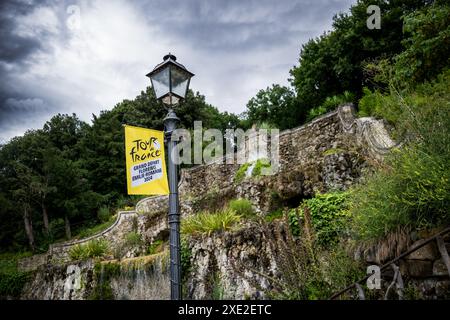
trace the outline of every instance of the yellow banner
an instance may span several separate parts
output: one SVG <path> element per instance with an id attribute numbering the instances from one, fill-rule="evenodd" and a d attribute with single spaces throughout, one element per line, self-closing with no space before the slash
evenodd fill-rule
<path id="1" fill-rule="evenodd" d="M 164 148 L 164 132 L 160 131 L 125 125 L 125 146 L 126 160 L 127 184 L 128 194 L 149 195 L 164 195 L 169 194 Z"/>

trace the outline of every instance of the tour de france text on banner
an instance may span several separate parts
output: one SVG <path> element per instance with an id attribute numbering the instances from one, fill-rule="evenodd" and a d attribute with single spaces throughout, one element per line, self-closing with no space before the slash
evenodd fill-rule
<path id="1" fill-rule="evenodd" d="M 125 125 L 125 146 L 126 160 L 127 184 L 128 194 L 151 195 L 162 195 L 169 194 L 169 189 L 167 179 L 164 150 L 164 132 L 160 131 Z"/>

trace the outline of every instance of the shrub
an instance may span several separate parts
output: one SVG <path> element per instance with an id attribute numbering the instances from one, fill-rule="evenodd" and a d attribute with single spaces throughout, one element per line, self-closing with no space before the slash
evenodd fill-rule
<path id="1" fill-rule="evenodd" d="M 359 100 L 358 109 L 358 116 L 363 117 L 373 116 L 377 118 L 382 118 L 393 124 L 397 123 L 402 110 L 397 98 L 393 96 L 388 95 L 384 95 L 378 91 L 371 92 L 368 88 L 363 88 L 363 97 Z"/>
<path id="2" fill-rule="evenodd" d="M 448 208 L 450 201 L 450 173 L 448 169 L 448 163 L 443 157 L 424 153 L 420 146 L 410 146 L 395 152 L 388 161 L 389 166 L 381 169 L 366 179 L 366 183 L 355 188 L 352 197 L 352 212 L 354 216 L 354 226 L 357 236 L 364 239 L 373 239 L 381 237 L 390 232 L 395 230 L 400 226 L 411 226 L 417 228 L 428 228 L 450 222 L 450 212 Z"/>
<path id="3" fill-rule="evenodd" d="M 99 257 L 103 256 L 107 253 L 109 245 L 108 244 L 107 240 L 103 239 L 100 239 L 96 240 L 91 240 L 87 245 L 87 251 L 88 257 Z"/>
<path id="4" fill-rule="evenodd" d="M 300 236 L 301 224 L 303 217 L 303 213 L 301 208 L 297 208 L 289 211 L 287 215 L 289 227 L 291 232 L 293 236 L 297 237 Z"/>
<path id="5" fill-rule="evenodd" d="M 16 272 L 17 270 L 17 264 L 18 260 L 32 255 L 32 252 L 6 252 L 0 254 L 0 273 L 5 273 Z"/>
<path id="6" fill-rule="evenodd" d="M 107 222 L 110 218 L 111 217 L 111 213 L 109 207 L 105 206 L 103 206 L 98 210 L 97 215 L 98 219 L 103 223 Z"/>
<path id="7" fill-rule="evenodd" d="M 69 250 L 69 255 L 72 260 L 83 260 L 87 258 L 87 250 L 84 245 L 79 244 L 74 246 Z"/>
<path id="8" fill-rule="evenodd" d="M 90 258 L 101 257 L 107 254 L 108 250 L 108 242 L 104 239 L 99 239 L 97 240 L 92 240 L 85 244 L 79 244 L 72 247 L 69 251 L 69 255 L 72 260 L 85 260 Z"/>
<path id="9" fill-rule="evenodd" d="M 151 255 L 154 254 L 161 252 L 162 252 L 164 246 L 164 242 L 161 240 L 155 240 L 149 247 L 148 245 L 147 253 Z"/>
<path id="10" fill-rule="evenodd" d="M 243 217 L 250 217 L 255 215 L 255 211 L 253 208 L 252 204 L 249 200 L 241 198 L 241 199 L 230 200 L 229 205 L 228 205 L 230 209 L 234 211 L 239 215 Z"/>
<path id="11" fill-rule="evenodd" d="M 339 106 L 345 103 L 354 102 L 355 98 L 354 94 L 348 91 L 345 91 L 344 93 L 340 95 L 336 95 L 331 97 L 327 97 L 325 101 L 320 106 L 313 108 L 312 109 L 308 111 L 307 120 L 308 121 L 309 121 L 315 118 L 328 112 L 333 110 Z"/>
<path id="12" fill-rule="evenodd" d="M 280 208 L 276 210 L 271 212 L 264 217 L 264 220 L 269 223 L 277 219 L 279 219 L 283 217 L 283 210 Z"/>
<path id="13" fill-rule="evenodd" d="M 450 202 L 450 171 L 447 166 L 450 161 L 450 93 L 447 88 L 450 80 L 450 71 L 446 71 L 435 82 L 418 86 L 414 94 L 398 95 L 391 95 L 398 105 L 396 129 L 397 134 L 405 136 L 405 145 L 400 149 L 393 150 L 387 157 L 383 166 L 370 176 L 366 178 L 365 183 L 356 187 L 351 197 L 351 210 L 354 222 L 355 236 L 364 239 L 377 239 L 401 227 L 425 228 L 443 225 L 450 222 L 450 213 L 448 209 Z"/>
<path id="14" fill-rule="evenodd" d="M 144 242 L 140 234 L 136 231 L 132 231 L 128 233 L 127 233 L 122 241 L 118 243 L 116 243 L 112 249 L 112 253 L 115 259 L 121 260 L 130 250 L 137 251 L 134 249 L 138 249 L 138 252 L 144 252 L 140 251 L 143 249 Z"/>
<path id="15" fill-rule="evenodd" d="M 303 211 L 305 206 L 309 208 L 311 216 L 312 227 L 314 228 L 318 244 L 323 245 L 331 245 L 337 242 L 339 238 L 339 236 L 344 234 L 350 218 L 350 214 L 348 210 L 348 204 L 347 200 L 349 193 L 347 192 L 329 192 L 331 193 L 318 194 L 313 198 L 303 201 L 299 208 L 291 210 L 288 214 L 288 219 L 292 232 L 294 236 L 299 236 L 300 232 L 300 222 L 303 218 Z"/>
<path id="16" fill-rule="evenodd" d="M 286 216 L 276 227 L 271 227 L 261 220 L 256 227 L 260 229 L 273 253 L 273 257 L 279 271 L 277 277 L 254 269 L 251 265 L 235 262 L 235 270 L 244 278 L 258 287 L 258 283 L 250 278 L 247 271 L 256 272 L 270 283 L 270 290 L 265 291 L 270 299 L 327 299 L 335 292 L 358 280 L 364 276 L 364 268 L 349 256 L 341 246 L 336 246 L 327 249 L 316 245 L 317 235 L 311 230 L 313 236 L 309 237 L 306 224 L 303 220 L 298 226 L 300 237 L 294 236 Z"/>
<path id="17" fill-rule="evenodd" d="M 349 218 L 348 205 L 347 198 L 348 200 L 348 192 L 329 192 L 331 193 L 319 194 L 313 198 L 306 201 L 306 204 L 311 211 L 312 224 L 317 236 L 318 243 L 322 245 L 334 244 L 339 238 L 339 236 L 343 235 L 348 225 Z"/>
<path id="18" fill-rule="evenodd" d="M 25 284 L 30 278 L 30 273 L 27 273 L 15 271 L 15 272 L 4 273 L 0 273 L 0 297 L 4 298 L 9 296 L 12 297 L 17 297 L 20 295 Z"/>
<path id="19" fill-rule="evenodd" d="M 133 232 L 135 231 L 128 233 L 125 240 L 127 245 L 130 246 L 138 246 L 142 245 L 143 240 L 142 242 L 141 235 L 137 232 Z"/>
<path id="20" fill-rule="evenodd" d="M 309 268 L 307 279 L 305 286 L 305 298 L 310 300 L 327 299 L 334 293 L 359 280 L 365 276 L 365 271 L 362 265 L 349 256 L 342 247 L 338 246 L 333 249 L 319 252 L 315 252 L 318 258 L 316 268 Z"/>
<path id="21" fill-rule="evenodd" d="M 213 232 L 223 230 L 230 230 L 236 223 L 240 221 L 241 217 L 234 210 L 226 209 L 221 211 L 213 213 L 205 212 L 201 212 L 195 215 L 186 218 L 182 220 L 181 227 L 181 232 L 188 235 L 201 234 L 205 234 L 209 235 Z"/>
<path id="22" fill-rule="evenodd" d="M 20 253 L 4 253 L 0 254 L 0 299 L 4 299 L 10 297 L 18 298 L 25 284 L 30 278 L 30 273 L 22 272 L 18 271 L 17 266 L 17 261 L 22 258 L 26 257 L 31 256 L 32 252 L 24 252 Z"/>

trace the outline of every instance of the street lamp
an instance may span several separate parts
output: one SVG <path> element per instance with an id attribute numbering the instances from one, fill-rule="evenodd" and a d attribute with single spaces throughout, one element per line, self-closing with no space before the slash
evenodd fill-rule
<path id="1" fill-rule="evenodd" d="M 168 156 L 168 165 L 169 187 L 170 191 L 169 198 L 169 211 L 168 218 L 170 234 L 170 263 L 171 285 L 171 300 L 181 300 L 181 268 L 180 245 L 180 221 L 178 191 L 178 186 L 177 163 L 173 160 L 177 155 L 175 150 L 176 142 L 171 140 L 171 134 L 176 128 L 179 119 L 176 115 L 173 108 L 177 104 L 185 98 L 190 84 L 190 78 L 195 75 L 190 72 L 182 65 L 176 62 L 176 56 L 169 54 L 163 57 L 163 62 L 159 64 L 149 73 L 146 76 L 150 78 L 156 98 L 168 106 L 168 114 L 164 119 L 165 133 L 167 142 Z"/>

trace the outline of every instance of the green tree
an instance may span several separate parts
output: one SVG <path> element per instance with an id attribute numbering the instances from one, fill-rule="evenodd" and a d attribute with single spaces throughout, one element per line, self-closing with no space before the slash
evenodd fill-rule
<path id="1" fill-rule="evenodd" d="M 247 104 L 247 109 L 246 113 L 247 121 L 258 124 L 267 123 L 272 126 L 282 129 L 286 129 L 293 126 L 303 119 L 305 115 L 295 111 L 296 104 L 295 95 L 293 91 L 287 87 L 274 84 L 272 87 L 268 87 L 264 90 L 260 90 L 255 97 L 251 98 Z"/>
<path id="2" fill-rule="evenodd" d="M 346 90 L 358 97 L 361 97 L 363 85 L 372 88 L 371 78 L 364 74 L 364 67 L 368 62 L 391 57 L 403 51 L 403 16 L 428 5 L 429 1 L 423 0 L 400 0 L 394 1 L 374 0 L 361 0 L 351 7 L 349 13 L 335 15 L 333 19 L 333 30 L 303 45 L 300 54 L 299 65 L 290 70 L 292 84 L 295 88 L 298 101 L 298 112 L 303 113 L 307 110 L 320 106 L 327 97 L 341 94 Z M 368 16 L 366 10 L 369 5 L 378 5 L 381 10 L 382 21 L 381 29 L 368 29 L 366 23 Z"/>
<path id="3" fill-rule="evenodd" d="M 436 4 L 405 16 L 403 30 L 407 36 L 402 42 L 406 49 L 394 58 L 394 69 L 397 86 L 403 86 L 406 82 L 413 85 L 426 81 L 432 80 L 446 68 L 450 67 L 450 5 L 441 5 Z"/>
<path id="4" fill-rule="evenodd" d="M 24 227 L 31 249 L 35 250 L 35 237 L 33 227 L 32 219 L 34 208 L 37 204 L 41 209 L 45 233 L 48 234 L 48 217 L 46 209 L 46 196 L 50 191 L 48 183 L 42 173 L 39 169 L 42 163 L 42 157 L 46 144 L 46 140 L 41 130 L 34 131 L 27 131 L 24 136 L 13 138 L 8 145 L 2 147 L 1 151 L 0 162 L 2 170 L 2 177 L 8 184 L 8 190 L 4 194 L 4 198 L 10 198 L 16 203 L 15 208 L 21 212 L 24 224 Z"/>

